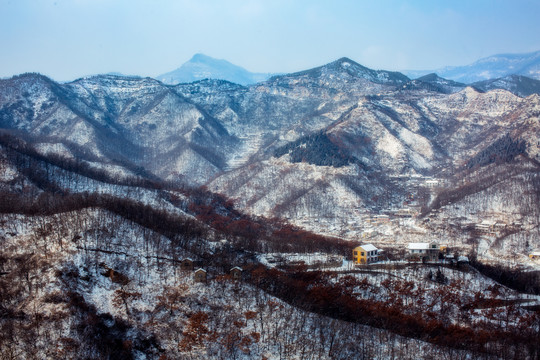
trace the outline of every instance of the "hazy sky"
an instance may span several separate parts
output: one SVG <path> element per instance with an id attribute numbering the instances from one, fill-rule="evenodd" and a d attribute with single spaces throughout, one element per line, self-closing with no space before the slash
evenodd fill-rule
<path id="1" fill-rule="evenodd" d="M 224 59 L 255 72 L 289 72 L 315 67 L 345 56 L 371 68 L 392 70 L 411 69 L 434 69 L 446 65 L 466 65 L 482 57 L 500 53 L 519 53 L 540 50 L 540 0 L 327 0 L 20 0 L 0 0 L 0 78 L 26 72 L 39 72 L 58 80 L 71 80 L 85 75 L 110 72 L 154 76 L 175 69 L 199 52 L 217 58 Z"/>

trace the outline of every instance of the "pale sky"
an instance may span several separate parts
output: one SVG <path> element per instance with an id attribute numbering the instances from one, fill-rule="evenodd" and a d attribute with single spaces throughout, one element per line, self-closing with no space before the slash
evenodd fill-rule
<path id="1" fill-rule="evenodd" d="M 486 56 L 502 53 L 524 53 L 540 50 L 540 0 L 326 0 L 10 0 L 0 0 L 0 78 L 27 72 L 39 72 L 60 81 L 72 80 L 86 75 L 113 72 L 145 76 L 156 76 L 179 67 L 196 53 L 201 53 L 239 65 L 252 72 L 293 72 L 318 66 L 346 56 L 370 68 L 392 70 L 417 69 L 434 69 L 449 65 L 466 65 Z"/>

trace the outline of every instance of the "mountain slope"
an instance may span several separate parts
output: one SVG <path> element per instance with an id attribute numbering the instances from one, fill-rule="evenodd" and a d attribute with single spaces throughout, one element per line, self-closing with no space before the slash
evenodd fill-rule
<path id="1" fill-rule="evenodd" d="M 167 73 L 158 76 L 155 78 L 164 83 L 173 85 L 181 83 L 188 83 L 205 79 L 213 79 L 224 80 L 243 85 L 251 84 L 266 80 L 271 76 L 271 74 L 259 73 L 252 73 L 244 69 L 225 60 L 220 60 L 201 54 L 195 54 L 190 60 L 177 69 Z"/>
<path id="2" fill-rule="evenodd" d="M 201 182 L 220 171 L 226 164 L 223 156 L 238 140 L 230 136 L 221 124 L 170 88 L 153 79 L 132 78 L 113 76 L 99 76 L 77 80 L 71 83 L 59 85 L 44 77 L 36 75 L 25 75 L 3 82 L 1 117 L 3 128 L 19 131 L 45 142 L 60 142 L 69 147 L 74 146 L 85 149 L 85 160 L 104 163 L 127 163 L 146 169 L 160 177 L 175 180 L 185 173 L 191 173 L 195 182 Z"/>
<path id="3" fill-rule="evenodd" d="M 77 158 L 89 166 L 122 174 L 205 186 L 234 200 L 241 209 L 254 215 L 285 218 L 292 223 L 311 230 L 353 239 L 373 231 L 382 234 L 379 241 L 405 241 L 411 237 L 429 238 L 427 225 L 412 221 L 406 226 L 385 223 L 375 230 L 373 216 L 403 211 L 414 215 L 430 207 L 440 189 L 460 188 L 464 170 L 477 172 L 476 165 L 508 166 L 496 152 L 505 150 L 492 144 L 519 144 L 520 151 L 507 158 L 514 162 L 538 162 L 540 154 L 537 136 L 539 132 L 540 97 L 536 94 L 523 98 L 504 90 L 479 91 L 469 86 L 457 92 L 461 85 L 432 75 L 413 82 L 402 74 L 368 69 L 345 58 L 314 69 L 278 76 L 249 87 L 221 80 L 207 80 L 169 86 L 156 80 L 113 76 L 100 76 L 82 79 L 66 84 L 58 84 L 44 77 L 32 74 L 1 81 L 0 120 L 3 128 L 12 135 L 25 138 L 43 154 Z M 536 213 L 516 205 L 503 210 L 509 219 L 512 213 L 523 213 L 522 219 L 532 219 Z M 460 234 L 459 243 L 466 244 Z"/>
<path id="4" fill-rule="evenodd" d="M 540 95 L 521 97 L 502 89 L 482 91 L 431 75 L 413 82 L 399 73 L 370 70 L 345 58 L 314 69 L 275 77 L 248 87 L 215 78 L 170 86 L 155 79 L 105 75 L 59 84 L 39 74 L 26 74 L 0 82 L 0 358 L 243 359 L 292 359 L 409 358 L 538 358 L 538 313 L 529 310 L 538 303 L 538 266 L 526 255 L 540 246 Z M 527 296 L 486 278 L 467 264 L 380 263 L 357 268 L 349 259 L 356 244 L 375 243 L 386 259 L 402 259 L 408 242 L 434 242 L 447 245 L 452 255 L 469 255 L 473 267 L 478 259 L 514 267 L 483 266 L 502 281 Z M 199 283 L 194 274 L 207 274 Z"/>
<path id="5" fill-rule="evenodd" d="M 472 86 L 483 91 L 487 91 L 495 89 L 504 89 L 509 91 L 517 95 L 522 97 L 526 97 L 533 94 L 540 94 L 540 80 L 536 80 L 528 77 L 517 75 L 510 75 L 505 77 L 501 78 L 477 82 L 471 85 Z"/>

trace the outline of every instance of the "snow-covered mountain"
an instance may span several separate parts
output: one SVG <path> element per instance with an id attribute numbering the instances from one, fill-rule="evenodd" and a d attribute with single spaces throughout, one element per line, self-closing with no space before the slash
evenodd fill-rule
<path id="1" fill-rule="evenodd" d="M 173 85 L 181 83 L 188 83 L 205 79 L 213 79 L 224 80 L 243 85 L 253 84 L 267 79 L 272 75 L 265 73 L 252 73 L 239 66 L 233 64 L 225 60 L 217 59 L 211 57 L 203 54 L 195 54 L 192 58 L 177 69 L 167 73 L 155 77 L 164 83 Z"/>
<path id="2" fill-rule="evenodd" d="M 481 91 L 487 91 L 497 89 L 507 90 L 515 95 L 522 97 L 526 97 L 533 94 L 540 94 L 540 81 L 529 77 L 518 75 L 509 75 L 502 78 L 493 79 L 475 82 L 469 86 Z M 414 89 L 419 90 L 424 89 L 426 90 L 449 94 L 463 90 L 467 86 L 466 84 L 443 78 L 434 73 L 431 73 L 410 81 L 406 85 L 406 89 L 412 90 Z"/>
<path id="3" fill-rule="evenodd" d="M 473 87 L 480 90 L 485 91 L 496 89 L 504 89 L 522 97 L 526 97 L 533 94 L 540 94 L 540 80 L 533 79 L 525 76 L 515 75 L 509 75 L 501 78 L 483 81 L 472 84 Z"/>
<path id="4" fill-rule="evenodd" d="M 406 71 L 405 73 L 414 78 L 430 73 L 435 73 L 442 77 L 456 81 L 469 84 L 480 81 L 501 78 L 511 75 L 520 75 L 540 80 L 540 51 L 522 54 L 500 54 L 487 57 L 465 66 L 450 66 L 435 70 L 423 71 Z"/>
<path id="5" fill-rule="evenodd" d="M 402 358 L 478 358 L 537 359 L 539 313 L 530 310 L 538 307 L 538 264 L 527 256 L 540 246 L 540 95 L 519 93 L 524 79 L 513 77 L 471 87 L 432 74 L 412 81 L 401 73 L 370 70 L 345 57 L 314 69 L 274 77 L 249 86 L 213 79 L 170 85 L 151 78 L 99 75 L 61 84 L 38 74 L 24 74 L 0 82 L 0 358 L 21 359 L 87 358 L 92 359 L 299 359 Z M 427 264 L 402 262 L 407 242 L 434 242 L 450 248 L 448 260 Z M 350 261 L 353 247 L 361 242 L 377 244 L 385 258 L 399 261 L 357 266 Z M 508 269 L 501 264 L 519 264 L 523 270 Z M 465 264 L 467 254 L 474 269 Z"/>
<path id="6" fill-rule="evenodd" d="M 137 176 L 149 179 L 205 186 L 234 200 L 243 211 L 256 215 L 282 218 L 307 229 L 352 239 L 373 230 L 371 216 L 400 210 L 429 216 L 431 211 L 444 215 L 431 223 L 412 222 L 406 227 L 386 225 L 377 229 L 381 241 L 405 241 L 412 236 L 427 240 L 434 230 L 465 244 L 470 234 L 466 230 L 457 238 L 443 223 L 446 215 L 460 218 L 459 226 L 499 216 L 518 222 L 535 222 L 534 192 L 526 191 L 528 201 L 517 201 L 511 206 L 501 206 L 502 198 L 518 196 L 512 189 L 535 189 L 540 150 L 538 142 L 540 97 L 535 94 L 525 98 L 500 89 L 485 92 L 434 76 L 412 81 L 401 73 L 369 70 L 346 57 L 326 65 L 297 73 L 275 76 L 264 82 L 244 86 L 221 80 L 207 80 L 170 86 L 149 78 L 98 76 L 61 84 L 36 74 L 26 74 L 0 82 L 0 125 L 5 131 L 30 141 L 44 156 L 53 154 L 79 159 L 91 167 L 115 172 L 116 176 Z M 475 191 L 459 197 L 451 192 L 462 187 L 466 178 L 468 185 L 482 179 Z M 514 240 L 521 243 L 524 238 L 534 245 L 538 241 L 534 228 L 527 228 Z M 444 196 L 456 202 L 465 201 L 462 215 L 456 215 Z M 514 176 L 497 182 L 491 177 L 511 169 Z M 485 192 L 492 203 L 469 200 L 479 192 Z M 429 184 L 438 184 L 433 192 Z"/>

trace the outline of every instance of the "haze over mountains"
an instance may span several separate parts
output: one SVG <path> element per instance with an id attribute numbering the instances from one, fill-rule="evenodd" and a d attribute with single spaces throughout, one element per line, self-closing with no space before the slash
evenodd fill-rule
<path id="1" fill-rule="evenodd" d="M 246 70 L 225 60 L 221 60 L 210 57 L 203 54 L 195 54 L 192 58 L 177 69 L 167 73 L 158 76 L 155 78 L 166 84 L 175 85 L 181 83 L 186 83 L 206 79 L 214 79 L 225 80 L 243 85 L 253 84 L 268 79 L 272 74 L 260 73 L 253 73 Z"/>
<path id="2" fill-rule="evenodd" d="M 441 77 L 464 83 L 470 84 L 475 82 L 506 77 L 512 75 L 520 75 L 535 79 L 540 80 L 540 51 L 521 54 L 500 54 L 487 57 L 465 66 L 449 66 L 434 70 L 418 71 L 403 71 L 407 75 L 414 78 L 431 73 L 435 73 Z"/>
<path id="3" fill-rule="evenodd" d="M 408 86 L 430 87 L 432 90 L 450 93 L 461 90 L 468 84 L 479 90 L 484 91 L 497 88 L 508 90 L 520 96 L 526 96 L 536 93 L 540 93 L 540 52 L 524 54 L 517 54 L 495 55 L 479 60 L 471 65 L 454 67 L 447 67 L 436 70 L 426 71 L 407 71 L 403 73 L 416 80 Z M 181 83 L 188 83 L 205 79 L 224 80 L 242 85 L 253 84 L 267 80 L 275 74 L 265 73 L 253 73 L 246 70 L 225 60 L 218 60 L 203 54 L 196 54 L 179 68 L 168 73 L 157 76 L 156 79 L 172 86 Z"/>

